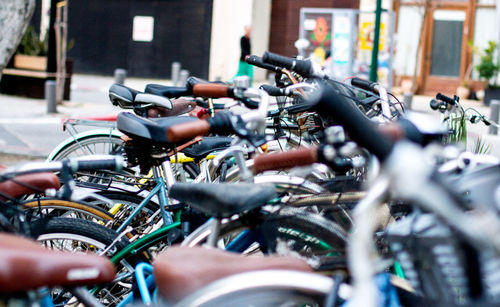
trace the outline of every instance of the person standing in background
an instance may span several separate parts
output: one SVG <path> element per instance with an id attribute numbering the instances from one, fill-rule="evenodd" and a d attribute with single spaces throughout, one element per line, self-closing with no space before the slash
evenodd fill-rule
<path id="1" fill-rule="evenodd" d="M 237 76 L 248 76 L 250 79 L 250 86 L 252 85 L 253 79 L 253 67 L 245 61 L 246 56 L 250 55 L 251 53 L 251 45 L 250 40 L 251 28 L 250 26 L 246 26 L 244 36 L 242 36 L 240 40 L 241 54 L 239 62 L 238 71 L 236 75 Z"/>

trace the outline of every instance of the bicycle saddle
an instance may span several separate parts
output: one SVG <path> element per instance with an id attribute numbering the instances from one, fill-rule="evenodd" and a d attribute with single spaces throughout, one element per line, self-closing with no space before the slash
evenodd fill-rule
<path id="1" fill-rule="evenodd" d="M 212 152 L 219 151 L 229 147 L 233 139 L 234 138 L 228 137 L 204 137 L 201 141 L 194 144 L 180 151 L 187 156 L 192 158 L 199 159 L 203 158 L 207 155 Z"/>
<path id="2" fill-rule="evenodd" d="M 168 301 L 176 301 L 181 299 L 192 292 L 216 280 L 235 274 L 259 270 L 280 269 L 285 269 L 311 272 L 310 268 L 305 262 L 300 259 L 276 256 L 262 257 L 247 257 L 241 254 L 237 254 L 215 249 L 209 249 L 198 247 L 179 247 L 173 246 L 168 249 L 157 257 L 153 264 L 156 282 L 160 294 Z"/>
<path id="3" fill-rule="evenodd" d="M 45 287 L 90 285 L 109 282 L 113 280 L 116 273 L 114 267 L 107 258 L 94 255 L 68 253 L 46 249 L 32 241 L 21 237 L 10 234 L 0 234 L 0 292 L 5 293 L 9 293 Z"/>
<path id="4" fill-rule="evenodd" d="M 197 105 L 195 101 L 180 98 L 178 99 L 172 100 L 172 106 L 173 106 L 171 110 L 163 108 L 150 108 L 147 113 L 148 118 L 166 117 L 175 116 L 181 115 L 189 112 L 195 109 Z"/>
<path id="5" fill-rule="evenodd" d="M 259 185 L 247 183 L 220 183 L 216 184 L 204 183 L 175 183 L 169 191 L 170 196 L 205 214 L 218 218 L 227 218 L 240 213 L 257 208 L 263 205 L 268 201 L 276 197 L 277 193 L 273 185 Z"/>
<path id="6" fill-rule="evenodd" d="M 170 126 L 191 121 L 195 121 L 199 119 L 185 116 L 149 119 L 141 117 L 131 113 L 123 112 L 118 114 L 117 119 L 117 129 L 123 133 L 133 138 L 140 138 L 144 140 L 152 141 L 158 143 L 164 143 L 168 144 L 170 143 L 166 136 L 166 132 Z"/>
<path id="7" fill-rule="evenodd" d="M 124 109 L 132 109 L 135 107 L 145 105 L 152 105 L 165 108 L 170 110 L 173 106 L 170 100 L 166 98 L 161 96 L 148 93 L 143 93 L 139 91 L 133 89 L 119 84 L 113 84 L 109 90 L 109 98 L 113 105 L 116 105 Z"/>
<path id="8" fill-rule="evenodd" d="M 158 95 L 169 98 L 177 98 L 183 96 L 188 96 L 192 93 L 191 92 L 187 87 L 167 86 L 156 84 L 147 84 L 145 88 L 145 93 L 149 93 L 151 94 Z"/>
<path id="9" fill-rule="evenodd" d="M 37 174 L 29 174 L 15 177 L 13 180 L 10 180 L 0 183 L 0 194 L 2 194 L 14 198 L 24 195 L 38 193 L 40 190 L 43 191 L 47 189 L 60 189 L 60 183 L 58 178 L 55 174 L 51 173 L 39 173 Z M 5 198 L 0 196 L 0 200 L 5 200 Z"/>

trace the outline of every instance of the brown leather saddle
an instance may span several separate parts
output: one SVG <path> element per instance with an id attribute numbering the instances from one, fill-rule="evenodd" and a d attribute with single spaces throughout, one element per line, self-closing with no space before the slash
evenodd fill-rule
<path id="1" fill-rule="evenodd" d="M 25 291 L 42 287 L 67 286 L 77 286 L 98 284 L 112 281 L 116 273 L 114 266 L 107 258 L 88 254 L 76 254 L 58 251 L 49 250 L 41 246 L 30 240 L 10 234 L 0 234 L 0 293 L 8 293 Z"/>
<path id="2" fill-rule="evenodd" d="M 311 272 L 311 268 L 303 261 L 299 259 L 286 257 L 276 256 L 261 257 L 253 256 L 246 256 L 215 249 L 210 249 L 199 247 L 174 247 L 169 248 L 154 261 L 154 273 L 157 286 L 160 293 L 166 300 L 172 302 L 177 301 L 183 298 L 187 295 L 216 280 L 235 274 L 253 271 L 275 269 L 295 270 Z"/>

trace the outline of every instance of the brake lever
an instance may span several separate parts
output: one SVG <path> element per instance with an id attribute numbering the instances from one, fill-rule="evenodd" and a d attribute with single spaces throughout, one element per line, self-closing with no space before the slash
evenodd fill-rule
<path id="1" fill-rule="evenodd" d="M 213 158 L 212 163 L 215 167 L 219 167 L 222 161 L 235 152 L 248 153 L 248 152 L 247 148 L 246 148 L 241 145 L 234 145 L 218 153 L 214 159 Z"/>

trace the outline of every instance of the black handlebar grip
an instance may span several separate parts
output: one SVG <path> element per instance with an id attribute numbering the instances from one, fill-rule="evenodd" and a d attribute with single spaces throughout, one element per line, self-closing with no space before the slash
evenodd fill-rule
<path id="1" fill-rule="evenodd" d="M 358 143 L 360 146 L 364 147 L 374 154 L 379 160 L 384 161 L 389 155 L 395 142 L 379 131 L 376 124 L 366 117 L 355 104 L 354 102 L 342 94 L 341 90 L 337 84 L 329 84 L 322 82 L 322 90 L 320 94 L 316 99 L 318 99 L 317 108 L 319 112 L 323 112 L 330 115 L 335 122 L 340 124 L 345 128 L 351 139 Z"/>
<path id="2" fill-rule="evenodd" d="M 269 52 L 265 52 L 262 59 L 265 63 L 267 63 L 283 67 L 290 70 L 294 71 L 304 77 L 311 77 L 313 74 L 313 68 L 311 60 L 300 60 L 283 56 L 273 53 Z"/>
<path id="3" fill-rule="evenodd" d="M 273 65 L 266 63 L 264 63 L 262 59 L 259 57 L 255 55 L 251 55 L 246 57 L 246 62 L 252 65 L 265 69 L 276 72 L 280 72 L 282 69 L 281 67 Z"/>
<path id="4" fill-rule="evenodd" d="M 285 89 L 269 85 L 265 84 L 263 85 L 261 85 L 260 88 L 261 89 L 265 91 L 271 96 L 285 96 Z"/>
<path id="5" fill-rule="evenodd" d="M 377 84 L 378 83 L 374 82 L 364 79 L 355 77 L 351 79 L 351 85 L 358 87 L 365 90 L 373 92 L 375 91 L 375 87 Z"/>
<path id="6" fill-rule="evenodd" d="M 71 159 L 69 159 L 69 164 L 72 172 L 84 171 L 103 170 L 120 171 L 123 169 L 124 163 L 123 157 L 119 156 L 105 155 L 95 155 L 91 156 L 87 156 Z"/>
<path id="7" fill-rule="evenodd" d="M 441 104 L 438 100 L 434 99 L 433 98 L 430 102 L 430 108 L 433 110 L 438 110 Z"/>
<path id="8" fill-rule="evenodd" d="M 456 103 L 455 99 L 449 97 L 440 93 L 439 92 L 436 96 L 436 99 L 443 101 L 451 105 L 455 105 Z"/>

